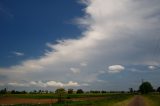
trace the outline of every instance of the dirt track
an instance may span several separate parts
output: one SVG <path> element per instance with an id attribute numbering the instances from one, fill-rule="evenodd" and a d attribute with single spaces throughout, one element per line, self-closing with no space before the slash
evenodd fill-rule
<path id="1" fill-rule="evenodd" d="M 146 105 L 144 101 L 143 97 L 138 95 L 139 96 L 135 96 L 131 102 L 130 102 L 128 106 L 146 106 Z"/>

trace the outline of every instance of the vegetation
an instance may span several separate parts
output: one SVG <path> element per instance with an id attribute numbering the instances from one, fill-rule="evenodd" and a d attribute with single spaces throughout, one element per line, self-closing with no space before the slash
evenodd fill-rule
<path id="1" fill-rule="evenodd" d="M 144 82 L 140 85 L 139 90 L 142 94 L 146 94 L 150 92 L 153 92 L 153 88 L 151 84 L 152 83 L 146 82 Z"/>
<path id="2" fill-rule="evenodd" d="M 54 104 L 54 106 L 66 106 L 64 105 L 68 106 L 66 105 L 71 106 L 114 106 L 116 104 L 128 99 L 132 97 L 134 95 L 126 94 L 109 94 L 111 95 L 107 95 L 103 98 L 98 98 L 95 100 L 89 100 L 89 99 L 81 101 L 69 101 L 69 102 L 67 101 L 60 104 L 58 103 Z"/>
<path id="3" fill-rule="evenodd" d="M 76 93 L 79 94 L 81 94 L 85 92 L 81 89 L 78 89 Z"/>
<path id="4" fill-rule="evenodd" d="M 145 95 L 146 98 L 148 102 L 149 106 L 160 106 L 160 95 L 158 94 L 148 94 L 150 95 Z"/>
<path id="5" fill-rule="evenodd" d="M 73 94 L 73 89 L 68 89 L 68 94 Z"/>
<path id="6" fill-rule="evenodd" d="M 63 102 L 64 101 L 63 98 L 65 96 L 62 96 L 66 93 L 64 88 L 60 88 L 56 90 L 55 93 L 57 94 L 58 98 L 58 102 Z"/>
<path id="7" fill-rule="evenodd" d="M 1 90 L 0 91 L 0 98 L 6 97 L 17 98 L 24 98 L 40 100 L 44 99 L 48 99 L 52 101 L 53 105 L 54 106 L 127 106 L 133 96 L 141 93 L 145 97 L 144 99 L 148 106 L 160 106 L 160 87 L 159 87 L 154 91 L 152 86 L 151 83 L 147 82 L 143 82 L 139 87 L 139 90 L 137 91 L 133 90 L 133 88 L 129 88 L 129 91 L 125 92 L 126 91 L 111 91 L 109 92 L 102 90 L 103 91 L 93 90 L 86 92 L 85 92 L 81 89 L 77 89 L 77 91 L 75 91 L 72 89 L 68 89 L 67 91 L 63 88 L 56 89 L 55 92 L 53 92 L 46 90 L 37 90 L 39 91 L 34 90 L 30 92 L 22 91 L 17 91 L 13 90 L 9 91 L 5 88 Z M 50 105 L 52 104 L 39 104 L 37 105 L 42 106 Z M 17 104 L 14 106 L 21 106 L 25 104 L 23 104 Z M 30 106 L 36 106 L 36 104 L 27 104 Z M 54 104 L 53 102 L 54 100 Z"/>
<path id="8" fill-rule="evenodd" d="M 0 89 L 0 94 L 6 94 L 7 93 L 7 89 L 5 88 L 1 90 Z"/>
<path id="9" fill-rule="evenodd" d="M 158 87 L 157 89 L 157 93 L 158 91 L 160 94 L 160 87 Z"/>

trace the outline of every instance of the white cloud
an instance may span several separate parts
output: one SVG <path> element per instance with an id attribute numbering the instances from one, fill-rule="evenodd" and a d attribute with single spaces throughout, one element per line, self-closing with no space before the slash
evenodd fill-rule
<path id="1" fill-rule="evenodd" d="M 31 87 L 35 86 L 40 87 L 72 87 L 81 86 L 76 82 L 70 81 L 67 83 L 65 83 L 53 81 L 44 82 L 40 81 L 33 81 L 29 82 L 23 83 L 14 82 L 8 83 L 8 85 L 18 87 Z"/>
<path id="2" fill-rule="evenodd" d="M 24 53 L 20 52 L 15 52 L 17 51 L 13 52 L 13 54 L 15 54 L 17 56 L 24 56 Z"/>
<path id="3" fill-rule="evenodd" d="M 109 69 L 108 72 L 111 73 L 118 73 L 124 70 L 126 68 L 124 66 L 120 65 L 111 65 L 113 66 L 109 66 L 108 69 Z"/>
<path id="4" fill-rule="evenodd" d="M 14 82 L 9 83 L 7 84 L 13 86 L 18 87 L 28 87 L 30 85 L 26 84 Z"/>
<path id="5" fill-rule="evenodd" d="M 85 62 L 83 62 L 79 64 L 83 67 L 86 67 L 87 65 L 87 63 Z"/>
<path id="6" fill-rule="evenodd" d="M 76 74 L 80 73 L 80 69 L 76 68 L 72 68 L 74 67 L 70 68 L 71 72 L 74 72 L 72 73 Z"/>
<path id="7" fill-rule="evenodd" d="M 157 68 L 154 66 L 149 66 L 147 67 L 151 70 L 155 70 Z"/>

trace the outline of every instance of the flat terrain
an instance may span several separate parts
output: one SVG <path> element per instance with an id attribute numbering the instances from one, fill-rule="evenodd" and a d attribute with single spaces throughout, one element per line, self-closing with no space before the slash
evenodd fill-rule
<path id="1" fill-rule="evenodd" d="M 160 106 L 160 94 L 156 94 L 140 95 L 124 94 L 123 93 L 117 94 L 107 93 L 109 94 L 78 94 L 64 95 L 63 100 L 65 101 L 62 103 L 57 103 L 57 96 L 54 94 L 14 94 L 0 96 L 0 106 L 8 105 L 17 106 L 25 106 L 23 105 L 30 106 L 36 106 L 40 104 L 42 104 L 39 106 L 46 106 L 50 104 L 51 104 L 54 106 Z"/>
<path id="2" fill-rule="evenodd" d="M 23 98 L 9 97 L 2 97 L 4 98 L 0 98 L 0 105 L 4 105 L 19 104 L 53 104 L 57 102 L 57 99 L 39 99 L 27 98 Z M 67 101 L 75 101 L 73 102 L 78 101 L 92 101 L 102 99 L 105 97 L 88 97 L 86 98 L 74 98 L 67 100 L 69 99 L 64 99 Z"/>
<path id="3" fill-rule="evenodd" d="M 142 96 L 138 95 L 136 96 L 134 96 L 134 97 L 130 103 L 129 102 L 128 106 L 146 106 L 146 104 Z"/>
<path id="4" fill-rule="evenodd" d="M 5 98 L 1 98 L 0 101 L 0 105 L 4 104 L 2 105 L 6 104 L 4 105 L 8 104 L 6 105 L 17 104 L 47 104 L 56 103 L 57 101 L 57 99 L 37 99 L 23 98 L 8 97 L 3 97 Z"/>

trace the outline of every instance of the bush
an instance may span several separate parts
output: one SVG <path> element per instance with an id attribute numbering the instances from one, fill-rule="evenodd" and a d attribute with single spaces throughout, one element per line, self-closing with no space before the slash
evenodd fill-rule
<path id="1" fill-rule="evenodd" d="M 78 89 L 76 93 L 79 94 L 80 94 L 84 93 L 82 89 Z"/>

